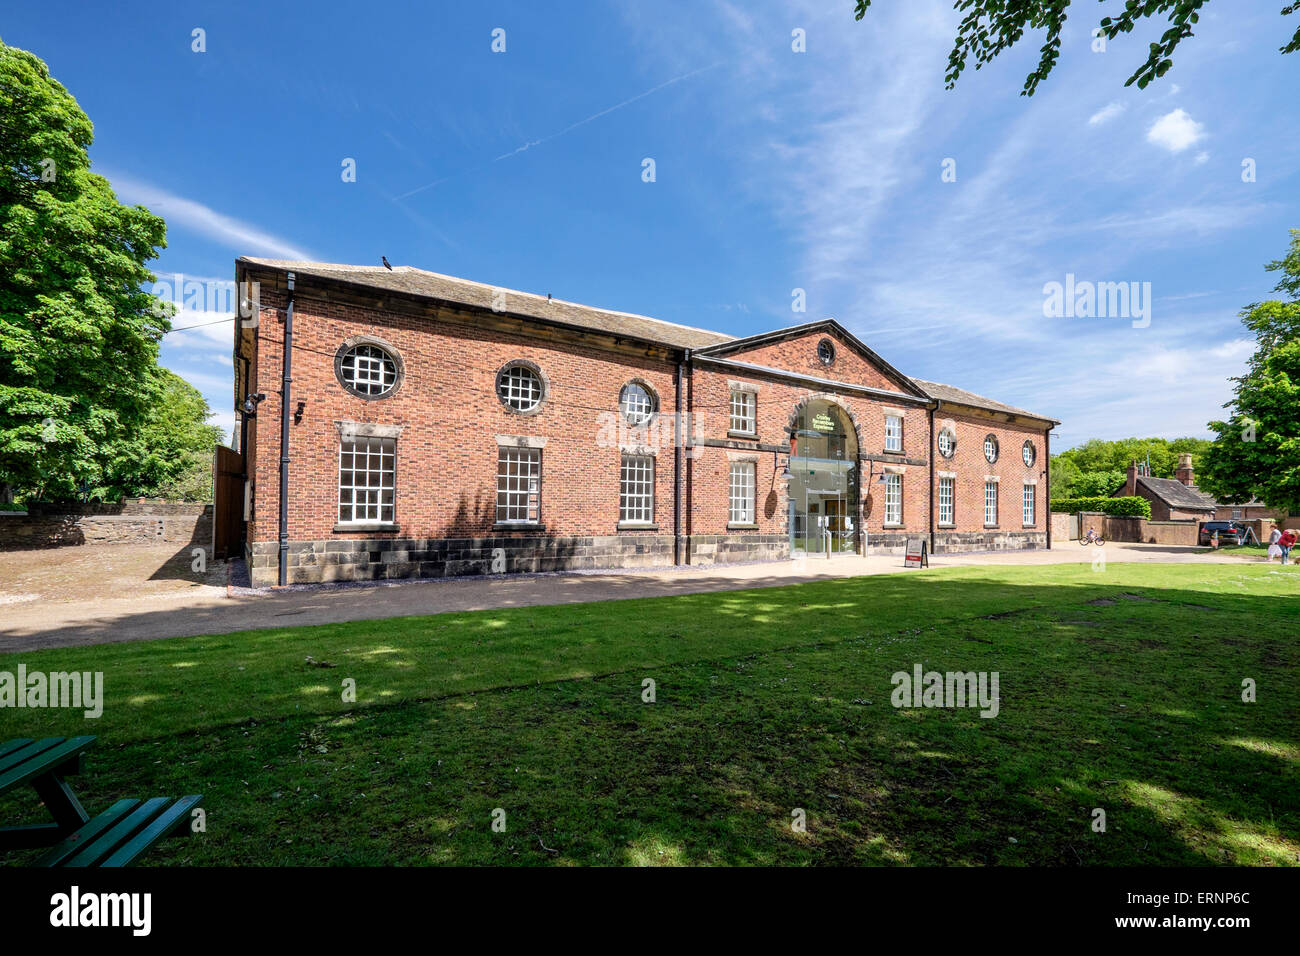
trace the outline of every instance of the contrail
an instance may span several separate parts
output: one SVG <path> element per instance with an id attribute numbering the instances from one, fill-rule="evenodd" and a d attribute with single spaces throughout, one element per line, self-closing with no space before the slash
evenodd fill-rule
<path id="1" fill-rule="evenodd" d="M 494 158 L 490 162 L 495 163 L 519 154 L 560 137 L 576 129 L 649 96 L 663 89 L 711 69 L 721 64 L 715 63 L 672 78 L 641 93 L 591 115 L 547 136 L 527 142 L 515 149 Z M 424 191 L 456 177 L 448 176 L 419 187 L 395 197 L 399 201 Z M 474 169 L 490 164 L 486 163 Z"/>

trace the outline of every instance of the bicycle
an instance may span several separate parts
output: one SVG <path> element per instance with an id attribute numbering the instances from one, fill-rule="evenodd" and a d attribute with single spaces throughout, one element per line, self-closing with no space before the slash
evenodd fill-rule
<path id="1" fill-rule="evenodd" d="M 1090 544 L 1095 544 L 1098 546 L 1104 546 L 1105 540 L 1102 536 L 1096 533 L 1094 529 L 1089 529 L 1086 535 L 1080 537 L 1080 545 L 1085 547 Z"/>

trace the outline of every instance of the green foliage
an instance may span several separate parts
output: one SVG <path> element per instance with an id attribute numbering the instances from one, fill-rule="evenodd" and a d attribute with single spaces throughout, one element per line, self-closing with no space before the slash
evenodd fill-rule
<path id="1" fill-rule="evenodd" d="M 1145 498 L 1132 496 L 1118 497 L 1109 497 L 1099 496 L 1056 499 L 1051 502 L 1051 511 L 1061 513 L 1074 513 L 1084 511 L 1099 512 L 1115 516 L 1131 516 L 1151 518 L 1151 502 Z"/>
<path id="2" fill-rule="evenodd" d="M 1126 471 L 1114 470 L 1107 471 L 1082 472 L 1074 482 L 1069 492 L 1071 497 L 1108 497 L 1116 491 L 1125 483 L 1127 476 Z"/>
<path id="3" fill-rule="evenodd" d="M 222 429 L 206 423 L 212 411 L 198 390 L 169 370 L 158 368 L 152 373 L 157 385 L 157 399 L 151 403 L 140 427 L 125 439 L 113 445 L 99 496 L 110 500 L 123 496 L 143 496 L 196 501 L 211 501 L 212 460 L 214 447 L 223 439 Z"/>
<path id="4" fill-rule="evenodd" d="M 87 151 L 94 133 L 89 119 L 39 58 L 0 42 L 0 273 L 0 484 L 36 496 L 72 496 L 83 482 L 102 484 L 116 447 L 140 425 L 157 396 L 158 384 L 154 375 L 160 337 L 169 326 L 168 314 L 142 286 L 155 278 L 145 265 L 165 244 L 165 223 L 142 207 L 120 205 L 105 178 L 91 172 Z"/>
<path id="5" fill-rule="evenodd" d="M 1208 423 L 1217 436 L 1203 460 L 1197 483 L 1222 500 L 1243 501 L 1256 497 L 1273 507 L 1300 513 L 1300 230 L 1292 230 L 1288 254 L 1265 268 L 1283 273 L 1274 290 L 1289 296 L 1289 301 L 1275 300 L 1252 304 L 1241 312 L 1242 323 L 1255 335 L 1257 346 L 1244 375 L 1237 378 L 1228 420 Z"/>
<path id="6" fill-rule="evenodd" d="M 1193 454 L 1193 466 L 1198 468 L 1198 461 L 1212 443 L 1208 440 L 1188 437 L 1170 440 L 1162 438 L 1130 438 L 1113 441 L 1092 439 L 1073 449 L 1066 450 L 1053 456 L 1054 463 L 1059 459 L 1073 464 L 1081 473 L 1120 472 L 1122 476 L 1115 486 L 1121 483 L 1130 463 L 1135 460 L 1145 462 L 1149 456 L 1152 477 L 1174 478 L 1179 453 Z M 1053 491 L 1063 490 L 1054 483 Z"/>
<path id="7" fill-rule="evenodd" d="M 945 77 L 947 88 L 951 90 L 973 55 L 977 70 L 1020 41 L 1026 29 L 1047 30 L 1037 67 L 1025 80 L 1022 95 L 1031 96 L 1052 71 L 1059 58 L 1062 34 L 1071 0 L 956 0 L 954 8 L 964 13 L 951 51 Z M 1127 0 L 1118 15 L 1102 17 L 1098 29 L 1108 42 L 1123 33 L 1131 33 L 1142 19 L 1165 14 L 1170 25 L 1155 43 L 1149 43 L 1148 58 L 1125 82 L 1125 86 L 1135 84 L 1142 90 L 1153 80 L 1165 75 L 1172 66 L 1172 56 L 1180 43 L 1194 34 L 1192 28 L 1199 20 L 1199 11 L 1209 0 Z M 1282 54 L 1300 50 L 1300 27 L 1281 50 Z M 855 0 L 855 19 L 862 20 L 871 4 L 872 0 Z M 1292 3 L 1281 8 L 1284 17 L 1300 10 L 1300 3 Z"/>
<path id="8" fill-rule="evenodd" d="M 1062 496 L 1069 496 L 1072 492 L 1073 485 L 1081 473 L 1079 468 L 1071 460 L 1063 458 L 1058 454 L 1051 457 L 1049 465 L 1050 486 L 1053 492 Z"/>

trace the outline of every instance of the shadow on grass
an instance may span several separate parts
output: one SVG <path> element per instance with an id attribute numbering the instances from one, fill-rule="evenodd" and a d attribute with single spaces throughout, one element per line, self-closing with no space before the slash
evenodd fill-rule
<path id="1" fill-rule="evenodd" d="M 1300 815 L 1297 805 L 1296 627 L 1300 605 L 1286 580 L 1224 566 L 1181 573 L 1133 566 L 1099 575 L 1067 570 L 848 579 L 759 591 L 405 619 L 23 655 L 28 666 L 104 668 L 108 698 L 80 793 L 91 810 L 120 797 L 203 790 L 212 830 L 155 852 L 151 862 L 213 864 L 763 864 L 1296 864 Z M 920 663 L 927 670 L 998 671 L 1001 712 L 990 720 L 969 709 L 895 709 L 890 676 Z M 2 736 L 87 732 L 87 723 L 53 710 L 7 715 Z M 357 703 L 340 701 L 342 678 L 357 680 Z M 1244 679 L 1255 681 L 1258 700 L 1241 702 Z M 506 811 L 506 832 L 490 828 L 495 809 Z M 646 678 L 655 681 L 656 702 L 642 701 Z M 1097 809 L 1106 812 L 1106 832 L 1092 830 Z M 799 809 L 807 816 L 805 833 L 790 826 Z"/>

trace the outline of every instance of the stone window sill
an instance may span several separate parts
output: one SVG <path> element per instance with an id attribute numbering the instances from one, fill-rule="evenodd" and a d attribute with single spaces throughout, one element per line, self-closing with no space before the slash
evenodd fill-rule
<path id="1" fill-rule="evenodd" d="M 996 524 L 984 524 L 983 527 L 986 530 L 998 530 L 1000 526 Z"/>
<path id="2" fill-rule="evenodd" d="M 658 531 L 660 526 L 656 523 L 638 522 L 617 522 L 616 529 L 622 531 L 629 530 L 643 530 Z"/>
<path id="3" fill-rule="evenodd" d="M 900 522 L 901 523 L 886 523 L 882 524 L 882 529 L 893 530 L 900 530 L 905 528 L 905 524 Z"/>
<path id="4" fill-rule="evenodd" d="M 360 532 L 396 532 L 400 530 L 400 525 L 394 522 L 352 522 L 348 523 L 337 523 L 333 528 L 333 532 L 337 533 Z"/>
<path id="5" fill-rule="evenodd" d="M 760 526 L 756 523 L 733 523 L 729 522 L 726 526 L 727 530 L 757 530 Z"/>
<path id="6" fill-rule="evenodd" d="M 751 440 L 758 440 L 758 435 L 756 431 L 747 432 L 745 431 L 741 431 L 729 430 L 727 433 L 728 437 Z"/>
<path id="7" fill-rule="evenodd" d="M 936 526 L 940 529 L 950 530 L 955 529 L 956 526 L 955 523 L 940 523 Z"/>
<path id="8" fill-rule="evenodd" d="M 497 531 L 523 530 L 528 531 L 544 530 L 544 525 L 539 522 L 497 522 L 492 525 L 492 530 Z"/>

